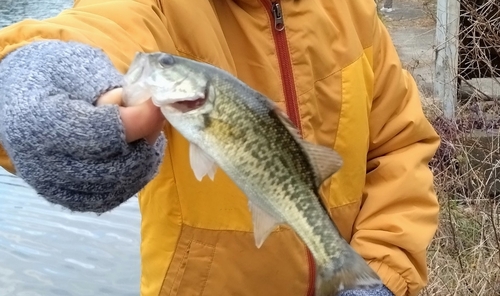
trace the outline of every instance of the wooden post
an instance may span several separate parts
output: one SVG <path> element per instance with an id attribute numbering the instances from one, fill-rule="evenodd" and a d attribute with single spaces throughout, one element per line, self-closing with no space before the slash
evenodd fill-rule
<path id="1" fill-rule="evenodd" d="M 457 102 L 457 89 L 458 59 L 458 39 L 459 27 L 460 5 L 459 0 L 437 0 L 437 16 L 436 35 L 434 96 L 442 102 L 443 110 L 445 117 L 450 119 L 454 119 Z"/>

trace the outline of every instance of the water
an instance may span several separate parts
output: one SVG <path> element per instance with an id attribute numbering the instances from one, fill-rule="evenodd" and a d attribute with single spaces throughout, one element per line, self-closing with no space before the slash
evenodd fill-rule
<path id="1" fill-rule="evenodd" d="M 140 269 L 139 256 L 140 228 L 140 217 L 137 201 L 135 197 L 116 209 L 99 217 L 93 214 L 71 213 L 59 206 L 51 205 L 38 195 L 23 181 L 0 168 L 0 296 L 11 296 L 112 295 L 139 295 Z M 56 15 L 59 11 L 72 5 L 74 0 L 0 0 L 0 28 L 26 18 L 42 19 Z"/>
<path id="2" fill-rule="evenodd" d="M 0 296 L 113 295 L 139 295 L 140 267 L 139 257 L 140 229 L 140 217 L 136 196 L 116 209 L 100 216 L 88 213 L 71 213 L 61 207 L 50 204 L 40 197 L 22 180 L 0 169 Z"/>
<path id="3" fill-rule="evenodd" d="M 12 23 L 20 21 L 26 18 L 40 19 L 47 18 L 54 16 L 63 9 L 71 7 L 73 4 L 73 0 L 0 0 L 0 28 L 4 27 Z"/>

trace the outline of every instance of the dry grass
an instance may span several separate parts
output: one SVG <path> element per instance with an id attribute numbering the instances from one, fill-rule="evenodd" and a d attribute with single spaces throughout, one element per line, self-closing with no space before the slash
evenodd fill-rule
<path id="1" fill-rule="evenodd" d="M 492 101 L 492 96 L 486 96 L 483 90 L 471 87 L 458 111 L 456 121 L 444 119 L 439 104 L 432 103 L 432 91 L 420 85 L 424 98 L 425 112 L 442 139 L 441 146 L 430 164 L 435 176 L 435 185 L 441 208 L 438 229 L 428 250 L 429 281 L 427 287 L 422 291 L 421 296 L 439 296 L 464 295 L 491 296 L 500 295 L 500 104 L 498 99 Z M 468 49 L 465 52 L 469 61 L 468 66 L 482 71 L 489 70 L 493 73 L 499 73 L 488 61 L 484 48 L 499 50 L 500 39 L 499 35 L 500 15 L 494 15 L 491 22 L 486 22 L 476 11 L 490 11 L 487 6 L 500 5 L 498 0 L 485 0 L 480 10 L 469 5 L 464 16 L 473 21 L 467 32 L 468 36 L 474 36 L 473 40 L 460 44 Z M 403 2 L 412 2 L 421 5 L 426 22 L 415 23 L 411 26 L 426 27 L 421 24 L 436 24 L 436 0 L 399 0 Z M 404 67 L 411 72 L 421 65 L 403 61 Z M 497 79 L 493 78 L 493 83 L 500 83 Z M 462 71 L 456 78 L 462 77 Z M 485 98 L 490 102 L 484 103 Z M 402 10 L 405 4 L 401 3 Z M 462 85 L 467 85 L 467 80 Z"/>
<path id="2" fill-rule="evenodd" d="M 460 40 L 459 49 L 460 60 L 463 61 L 460 66 L 458 76 L 464 79 L 478 75 L 485 77 L 491 77 L 492 83 L 500 86 L 500 1 L 496 0 L 459 0 L 462 7 L 460 14 L 461 21 L 460 34 L 457 38 Z M 490 97 L 481 90 L 475 87 L 475 91 L 482 93 L 484 97 Z"/>
<path id="3" fill-rule="evenodd" d="M 432 104 L 426 107 L 426 111 L 431 121 L 442 138 L 442 144 L 431 164 L 436 177 L 435 184 L 441 207 L 439 228 L 429 249 L 428 263 L 429 267 L 429 283 L 421 295 L 474 295 L 487 296 L 500 295 L 500 204 L 491 185 L 492 181 L 497 179 L 496 173 L 500 157 L 500 134 L 495 129 L 489 129 L 484 121 L 481 133 L 488 132 L 490 141 L 478 141 L 478 131 L 470 127 L 476 126 L 477 116 L 473 118 L 468 115 L 476 102 L 460 110 L 459 119 L 455 122 L 444 119 L 439 108 Z"/>

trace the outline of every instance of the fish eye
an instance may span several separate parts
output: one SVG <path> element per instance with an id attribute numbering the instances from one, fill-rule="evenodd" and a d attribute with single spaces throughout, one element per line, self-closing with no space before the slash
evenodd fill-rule
<path id="1" fill-rule="evenodd" d="M 165 67 L 170 66 L 174 64 L 174 60 L 173 56 L 166 54 L 165 54 L 160 57 L 159 62 L 162 67 Z"/>

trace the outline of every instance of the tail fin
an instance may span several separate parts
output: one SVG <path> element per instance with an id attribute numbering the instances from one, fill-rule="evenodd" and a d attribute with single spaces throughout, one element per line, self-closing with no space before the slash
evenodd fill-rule
<path id="1" fill-rule="evenodd" d="M 322 268 L 318 266 L 316 284 L 316 291 L 315 296 L 334 296 L 344 290 L 357 289 L 371 289 L 383 286 L 383 284 L 380 278 L 370 266 L 365 261 L 362 257 L 353 250 L 351 248 L 349 253 L 343 255 L 342 263 L 339 267 L 338 261 L 337 264 Z"/>

